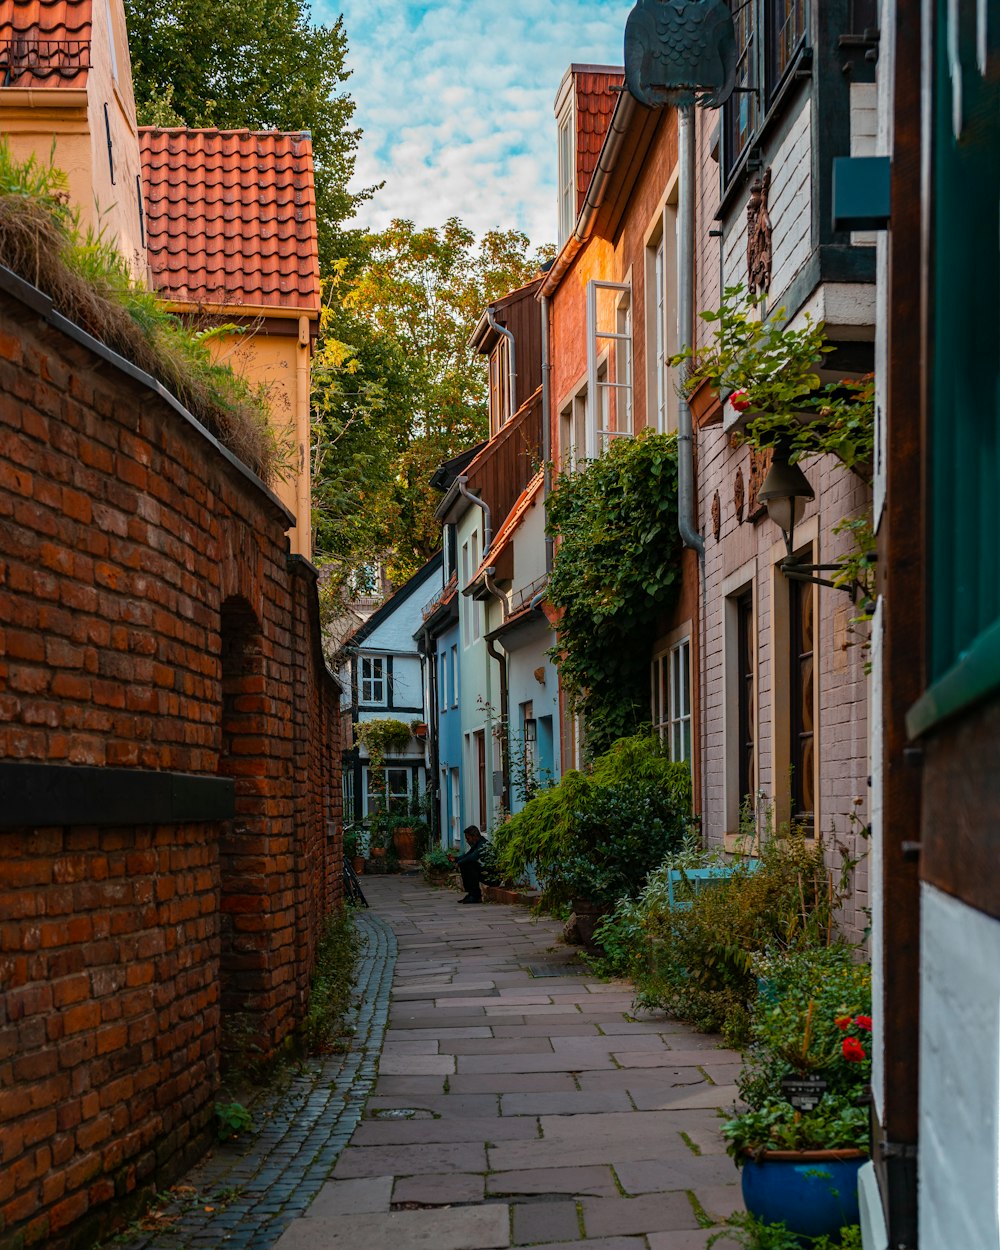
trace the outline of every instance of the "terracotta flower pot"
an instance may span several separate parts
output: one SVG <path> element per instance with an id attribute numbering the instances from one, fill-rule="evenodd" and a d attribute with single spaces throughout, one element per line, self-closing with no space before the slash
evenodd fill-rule
<path id="1" fill-rule="evenodd" d="M 417 859 L 417 840 L 415 831 L 412 827 L 402 826 L 396 828 L 393 832 L 393 846 L 400 861 L 413 861 Z"/>
<path id="2" fill-rule="evenodd" d="M 351 858 L 352 867 L 356 875 L 361 875 L 364 873 L 366 858 L 361 855 L 356 855 Z"/>

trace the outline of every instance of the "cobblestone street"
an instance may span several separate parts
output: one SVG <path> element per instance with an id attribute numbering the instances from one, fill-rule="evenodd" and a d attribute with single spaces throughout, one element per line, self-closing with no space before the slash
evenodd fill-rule
<path id="1" fill-rule="evenodd" d="M 246 1152 L 222 1147 L 185 1179 L 195 1196 L 191 1210 L 168 1227 L 129 1242 L 129 1250 L 225 1246 L 288 1250 L 410 1250 L 469 1250 L 543 1244 L 550 1250 L 704 1250 L 714 1224 L 742 1206 L 737 1172 L 723 1150 L 716 1111 L 732 1102 L 739 1056 L 675 1021 L 633 1016 L 631 986 L 597 981 L 559 937 L 560 925 L 511 906 L 460 907 L 451 891 L 432 890 L 413 877 L 381 877 L 363 881 L 373 910 L 358 917 L 366 945 L 361 968 L 355 1049 L 315 1066 L 254 1115 L 265 1126 Z"/>

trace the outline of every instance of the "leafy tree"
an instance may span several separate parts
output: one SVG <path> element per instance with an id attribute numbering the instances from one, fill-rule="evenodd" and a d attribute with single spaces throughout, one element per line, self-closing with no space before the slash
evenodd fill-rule
<path id="1" fill-rule="evenodd" d="M 487 304 L 532 279 L 542 257 L 530 255 L 528 238 L 518 231 L 488 231 L 481 240 L 455 217 L 440 227 L 417 228 L 412 221 L 395 220 L 383 231 L 366 236 L 360 268 L 352 277 L 343 265 L 333 285 L 325 339 L 314 370 L 314 400 L 316 537 L 318 557 L 334 560 L 343 571 L 366 561 L 382 558 L 395 585 L 409 577 L 440 546 L 440 529 L 432 517 L 439 498 L 428 483 L 438 465 L 488 436 L 486 369 L 469 347 L 470 335 Z"/>
<path id="2" fill-rule="evenodd" d="M 346 67 L 347 39 L 342 17 L 330 26 L 312 25 L 306 0 L 178 0 L 166 6 L 157 0 L 125 0 L 138 113 L 141 124 L 250 129 L 309 130 L 314 150 L 321 272 L 330 273 L 337 258 L 356 249 L 358 238 L 343 229 L 359 202 L 372 193 L 353 194 L 348 190 L 360 134 L 352 125 L 354 102 L 343 89 L 350 74 Z"/>

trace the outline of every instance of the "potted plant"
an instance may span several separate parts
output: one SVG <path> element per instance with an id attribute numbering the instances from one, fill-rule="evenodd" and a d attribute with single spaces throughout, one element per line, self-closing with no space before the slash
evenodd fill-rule
<path id="1" fill-rule="evenodd" d="M 344 855 L 351 863 L 352 868 L 356 874 L 363 874 L 367 856 L 362 849 L 362 834 L 365 832 L 363 828 L 352 824 L 344 829 L 343 840 Z"/>
<path id="2" fill-rule="evenodd" d="M 438 845 L 430 848 L 423 856 L 421 863 L 424 878 L 428 884 L 435 886 L 442 886 L 453 880 L 455 875 L 455 867 L 444 848 Z"/>
<path id="3" fill-rule="evenodd" d="M 845 945 L 827 948 L 807 949 L 769 960 L 766 972 L 767 997 L 759 1002 L 753 1021 L 751 1047 L 739 1080 L 740 1093 L 749 1107 L 722 1126 L 730 1153 L 741 1168 L 744 1203 L 753 1215 L 768 1223 L 783 1222 L 791 1232 L 808 1237 L 835 1236 L 841 1227 L 858 1221 L 857 1173 L 869 1154 L 869 1114 L 866 1102 L 871 1060 L 870 973 Z"/>
<path id="4" fill-rule="evenodd" d="M 413 720 L 410 724 L 410 729 L 414 737 L 418 739 L 426 739 L 430 730 L 426 722 L 419 720 Z"/>

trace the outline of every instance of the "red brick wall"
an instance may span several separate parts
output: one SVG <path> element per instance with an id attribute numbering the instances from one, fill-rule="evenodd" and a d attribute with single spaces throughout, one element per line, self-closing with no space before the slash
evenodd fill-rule
<path id="1" fill-rule="evenodd" d="M 32 1241 L 55 1245 L 107 1214 L 113 1201 L 176 1172 L 197 1152 L 212 1111 L 226 1017 L 243 1024 L 266 1053 L 285 1039 L 304 1010 L 317 939 L 328 911 L 340 902 L 340 842 L 328 836 L 328 821 L 340 822 L 338 693 L 322 662 L 313 571 L 287 557 L 287 516 L 278 503 L 167 402 L 0 289 L 0 761 L 165 770 L 236 778 L 238 815 L 234 822 L 105 827 L 9 828 L 0 810 L 0 1248 Z"/>

